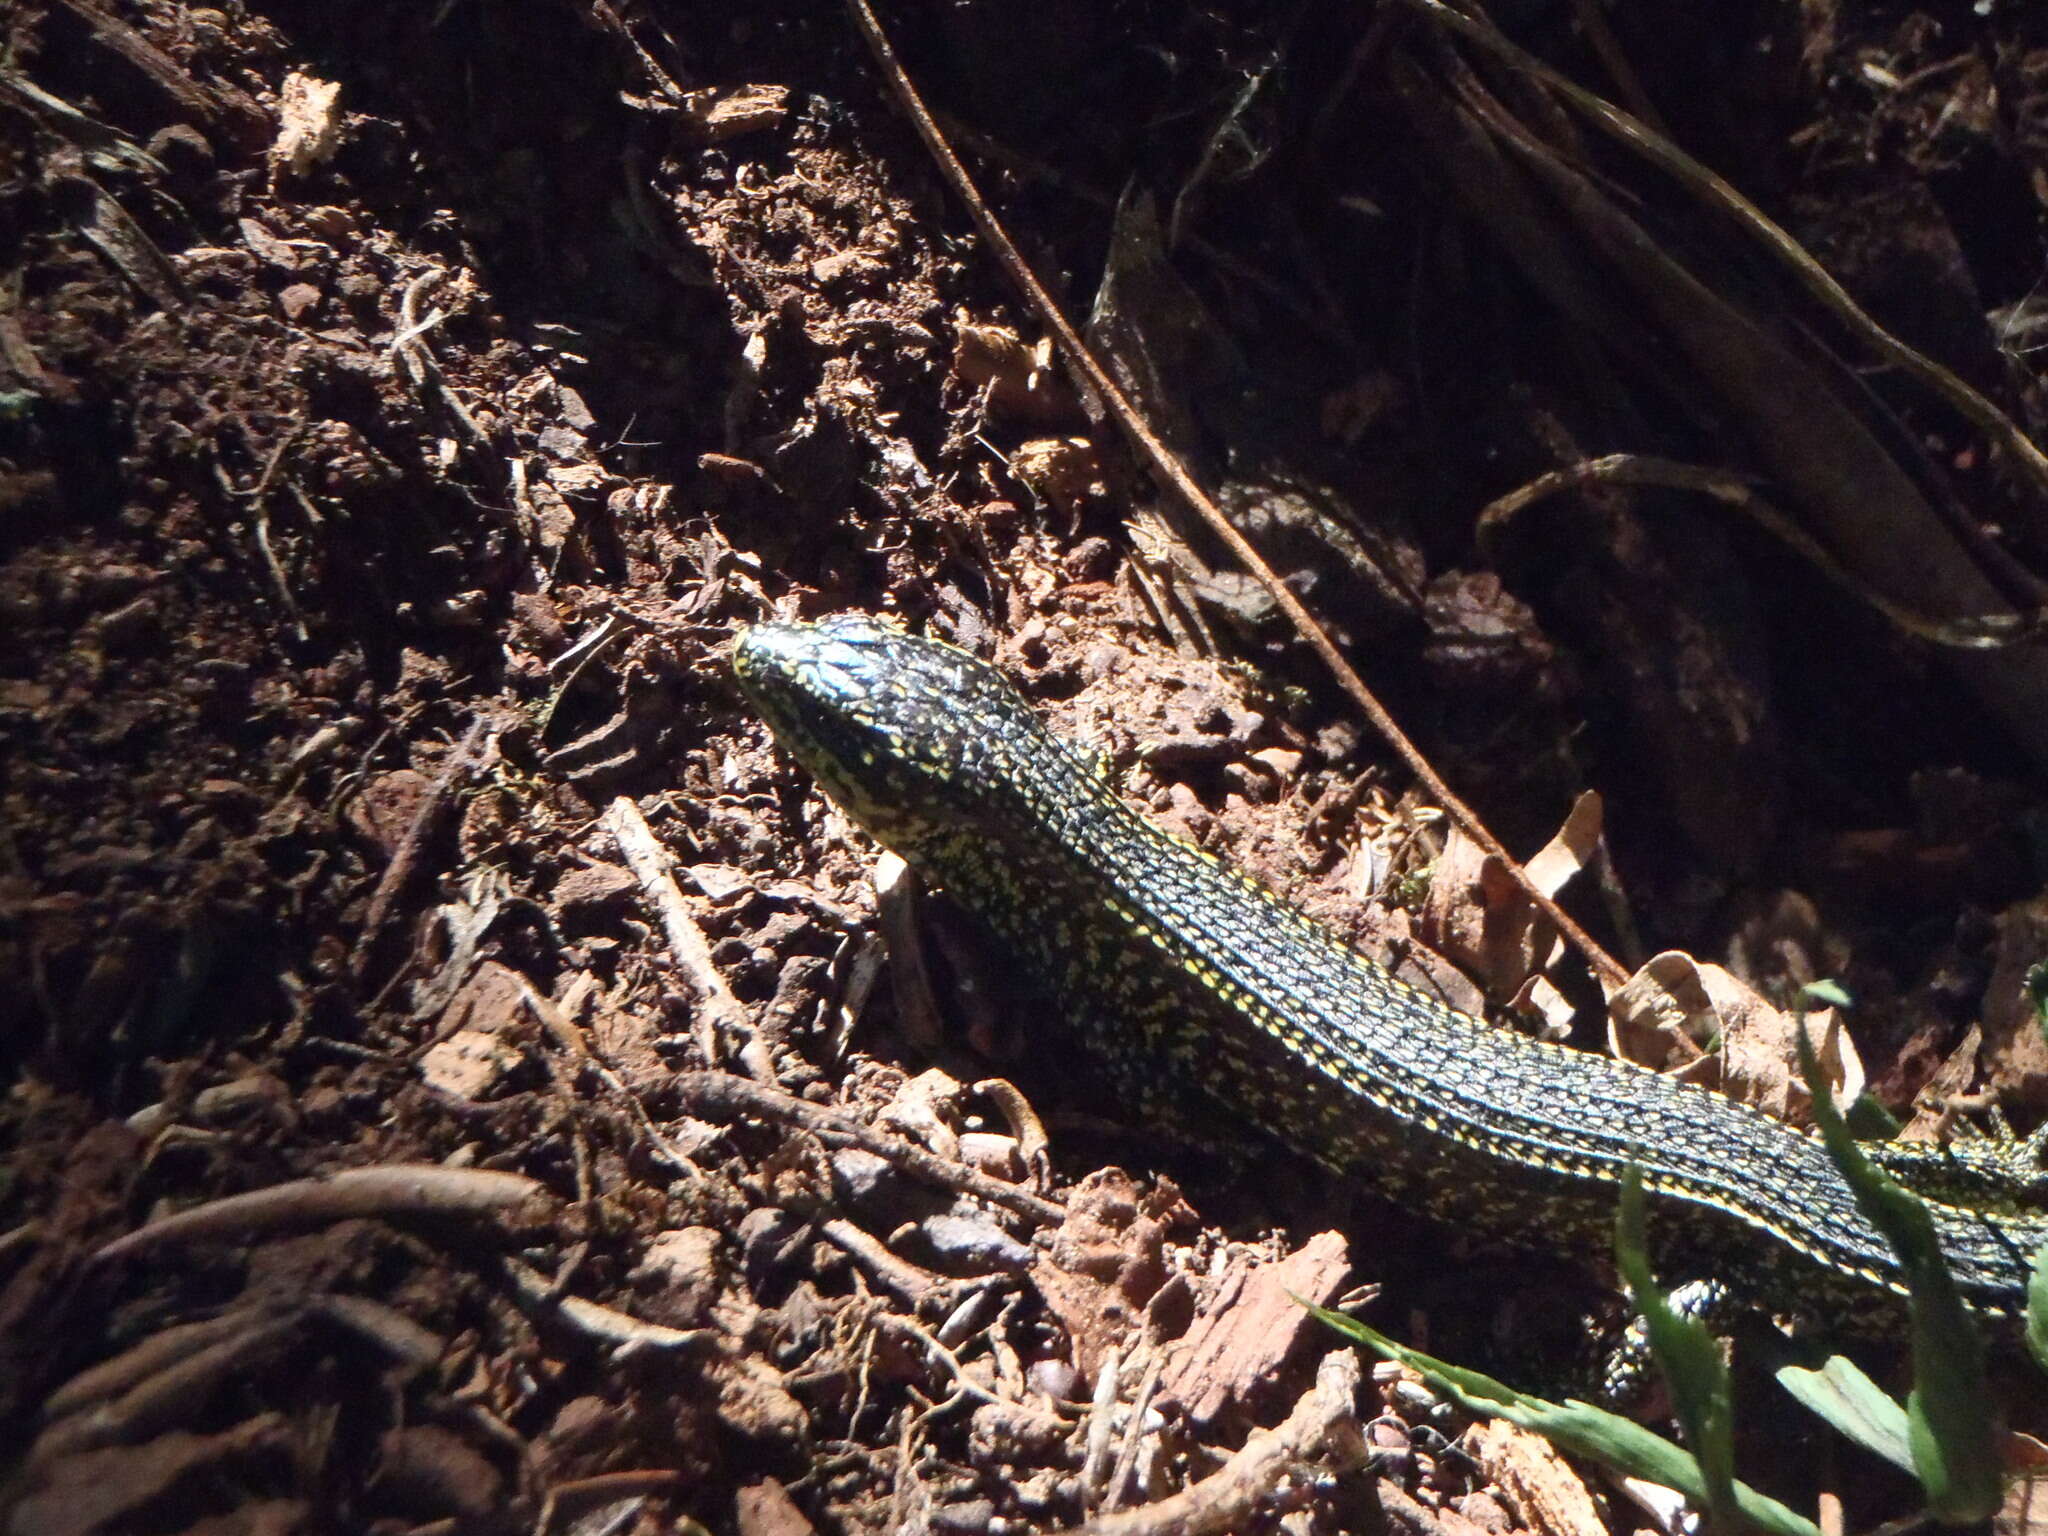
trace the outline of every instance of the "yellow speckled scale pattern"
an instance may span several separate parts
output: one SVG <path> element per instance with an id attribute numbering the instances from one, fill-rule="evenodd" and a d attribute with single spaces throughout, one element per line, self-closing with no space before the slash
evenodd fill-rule
<path id="1" fill-rule="evenodd" d="M 1788 1306 L 1867 1300 L 1898 1290 L 1897 1265 L 1814 1138 L 1735 1101 L 1590 1052 L 1540 1042 L 1463 1014 L 1401 983 L 1257 884 L 1142 819 L 1042 724 L 999 672 L 962 651 L 851 614 L 812 625 L 762 624 L 743 633 L 734 651 L 735 673 L 782 743 L 859 822 L 984 920 L 1044 977 L 1114 1081 L 1142 1107 L 1161 1112 L 1196 1098 L 1408 1203 L 1494 1237 L 1604 1254 L 1619 1180 L 1631 1160 L 1643 1169 L 1656 1257 Z M 1997 1158 L 1894 1151 L 1879 1160 L 1936 1202 L 1937 1231 L 1966 1300 L 1991 1313 L 2020 1308 L 2033 1253 L 2048 1237 L 2048 1215 L 2020 1208 L 2041 1176 Z"/>

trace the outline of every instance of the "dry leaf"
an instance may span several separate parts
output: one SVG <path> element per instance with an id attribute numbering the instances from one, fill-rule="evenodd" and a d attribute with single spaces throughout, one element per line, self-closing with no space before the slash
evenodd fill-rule
<path id="1" fill-rule="evenodd" d="M 1509 1005 L 1510 1010 L 1536 1021 L 1538 1037 L 1553 1041 L 1563 1041 L 1570 1035 L 1576 1009 L 1546 976 L 1537 975 L 1528 979 Z"/>
<path id="2" fill-rule="evenodd" d="M 1479 977 L 1489 996 L 1501 999 L 1517 995 L 1529 977 L 1543 970 L 1556 956 L 1560 947 L 1550 925 L 1498 858 L 1484 851 L 1460 830 L 1453 830 L 1436 862 L 1421 915 L 1424 933 L 1430 945 Z"/>
<path id="3" fill-rule="evenodd" d="M 1544 848 L 1526 862 L 1524 868 L 1532 883 L 1547 896 L 1555 898 L 1563 888 L 1594 856 L 1604 831 L 1604 804 L 1598 792 L 1588 790 L 1578 796 L 1564 822 Z"/>
<path id="4" fill-rule="evenodd" d="M 1010 455 L 1009 466 L 1016 477 L 1043 501 L 1063 511 L 1071 511 L 1107 494 L 1107 482 L 1092 443 L 1084 436 L 1033 439 L 1019 445 Z"/>
<path id="5" fill-rule="evenodd" d="M 1609 1047 L 1614 1055 L 1660 1071 L 1701 1061 L 1701 1068 L 1688 1076 L 1797 1124 L 1810 1119 L 1810 1102 L 1799 1073 L 1796 1043 L 1797 1016 L 1775 1008 L 1723 967 L 1700 964 L 1681 952 L 1670 951 L 1651 958 L 1609 1002 Z M 1861 1061 L 1833 1009 L 1809 1015 L 1809 1030 L 1823 1071 L 1839 1103 L 1849 1104 L 1864 1091 L 1865 1076 Z"/>
<path id="6" fill-rule="evenodd" d="M 1943 1101 L 1967 1094 L 1976 1078 L 1983 1041 L 1982 1026 L 1972 1023 L 1959 1043 L 1936 1069 L 1916 1095 L 1911 1117 L 1898 1133 L 1900 1141 L 1927 1141 L 1939 1139 L 1947 1134 L 1953 1112 L 1943 1107 Z"/>
<path id="7" fill-rule="evenodd" d="M 985 394 L 990 412 L 997 417 L 1042 426 L 1077 425 L 1085 421 L 1057 363 L 1048 338 L 1028 346 L 1015 331 L 1003 326 L 967 323 L 960 325 L 953 361 L 954 372 L 964 383 Z"/>
<path id="8" fill-rule="evenodd" d="M 1661 1071 L 1693 1062 L 1720 1032 L 1720 1022 L 1695 963 L 1683 952 L 1669 951 L 1653 956 L 1608 1001 L 1608 1049 L 1613 1056 Z"/>

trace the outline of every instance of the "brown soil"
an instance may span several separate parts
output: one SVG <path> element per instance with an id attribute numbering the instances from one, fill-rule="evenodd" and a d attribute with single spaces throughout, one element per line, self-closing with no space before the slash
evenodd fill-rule
<path id="1" fill-rule="evenodd" d="M 772 750 L 723 668 L 734 629 L 761 616 L 877 610 L 996 658 L 1165 822 L 1279 885 L 1368 947 L 1403 946 L 1436 833 L 1387 755 L 1276 611 L 1070 387 L 840 8 L 18 0 L 0 34 L 0 1039 L 14 1086 L 0 1113 L 0 1406 L 10 1531 L 1045 1530 L 1171 1495 L 1301 1405 L 1326 1346 L 1283 1298 L 1384 1284 L 1374 1321 L 1510 1375 L 1603 1306 L 1597 1276 L 1478 1251 L 1262 1148 L 1225 1168 L 1075 1080 L 1025 987 L 943 920 L 927 952 L 943 1037 L 879 963 L 871 846 Z M 2002 1089 L 2023 1127 L 2048 1101 L 2021 978 L 2042 955 L 2043 695 L 2033 647 L 1957 652 L 1923 632 L 2041 606 L 2048 492 L 1990 433 L 1818 301 L 1737 224 L 1498 61 L 1406 9 L 1052 5 L 897 8 L 884 21 L 1027 259 L 1091 334 L 1144 411 L 1336 636 L 1438 768 L 1513 850 L 1532 853 L 1587 787 L 1607 802 L 1605 882 L 1571 904 L 1625 962 L 1673 947 L 1725 961 L 1778 1001 L 1816 975 L 1845 980 L 1878 1095 L 1903 1113 L 1925 1083 Z M 2024 4 L 1689 6 L 1618 7 L 1605 47 L 1581 30 L 1596 7 L 1497 7 L 1520 43 L 1601 95 L 1646 112 L 1806 244 L 1883 324 L 2036 430 L 2048 260 L 2048 20 Z M 1262 1487 L 1235 1529 L 1520 1530 L 1540 1518 L 1451 1420 L 1384 1381 L 1368 1471 L 1318 1419 L 1293 1477 Z M 1912 1508 L 1908 1485 L 1763 1401 L 1755 1476 L 1803 1506 L 1829 1486 L 1865 1524 Z M 1755 490 L 1826 548 L 1838 581 L 1729 500 L 1665 486 L 1586 485 L 1480 520 L 1490 501 L 1559 468 L 1624 451 L 1703 466 Z M 110 1259 L 95 1251 L 160 1213 L 388 1163 L 473 1171 L 421 1189 L 286 1190 L 280 1208 Z M 621 845 L 622 799 L 654 830 L 686 920 L 677 934 Z M 1570 965 L 1560 982 L 1591 1018 L 1598 992 Z"/>

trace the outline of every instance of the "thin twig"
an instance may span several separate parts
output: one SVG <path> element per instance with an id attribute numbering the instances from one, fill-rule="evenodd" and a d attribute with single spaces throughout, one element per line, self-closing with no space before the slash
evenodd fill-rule
<path id="1" fill-rule="evenodd" d="M 866 0 L 846 0 L 853 18 L 902 107 L 926 144 L 942 174 L 966 206 L 997 261 L 1057 339 L 1082 388 L 1100 400 L 1165 487 L 1191 508 L 1263 587 L 1371 723 L 1437 801 L 1486 852 L 1496 857 L 1606 984 L 1618 988 L 1628 974 L 1554 899 L 1542 892 L 1410 740 L 1313 617 L 1168 448 L 1090 350 L 1012 242 L 935 123 Z"/>
<path id="2" fill-rule="evenodd" d="M 1098 1516 L 1067 1536 L 1208 1536 L 1242 1527 L 1290 1473 L 1304 1464 L 1329 1463 L 1346 1470 L 1364 1463 L 1367 1448 L 1353 1410 L 1361 1370 L 1354 1351 L 1338 1350 L 1323 1358 L 1314 1386 L 1297 1403 L 1284 1422 L 1273 1431 L 1255 1430 L 1245 1445 L 1216 1472 L 1173 1495 L 1137 1509 Z"/>
<path id="3" fill-rule="evenodd" d="M 458 781 L 481 755 L 489 722 L 482 718 L 473 723 L 420 800 L 413 818 L 371 896 L 364 923 L 351 956 L 351 969 L 359 974 L 397 896 L 415 869 L 428 835 Z"/>
<path id="4" fill-rule="evenodd" d="M 1658 112 L 1630 63 L 1598 0 L 1574 0 L 1573 9 L 1580 27 L 1594 53 L 1601 61 L 1619 92 L 1628 102 L 1635 115 L 1657 133 L 1669 136 L 1668 126 Z"/>
<path id="5" fill-rule="evenodd" d="M 879 1240 L 844 1217 L 832 1217 L 818 1224 L 818 1233 L 854 1260 L 874 1279 L 908 1305 L 915 1307 L 944 1287 L 945 1282 L 938 1276 L 898 1256 Z"/>
<path id="6" fill-rule="evenodd" d="M 1125 1431 L 1116 1462 L 1109 1478 L 1102 1507 L 1107 1512 L 1114 1512 L 1124 1504 L 1145 1437 L 1146 1426 L 1167 1358 L 1167 1350 L 1154 1345 L 1151 1349 L 1137 1392 L 1130 1405 Z"/>
<path id="7" fill-rule="evenodd" d="M 666 102 L 679 107 L 686 102 L 686 94 L 669 72 L 636 37 L 631 29 L 606 0 L 593 0 L 592 11 L 602 24 L 616 34 L 635 54 L 654 87 Z"/>
<path id="8" fill-rule="evenodd" d="M 953 139 L 1011 173 L 1021 181 L 1034 181 L 1110 217 L 1118 213 L 1118 195 L 978 132 L 942 110 L 934 110 L 934 118 Z M 1350 342 L 1340 317 L 1329 311 L 1316 309 L 1305 303 L 1299 293 L 1272 274 L 1202 237 L 1183 234 L 1173 248 L 1189 251 L 1233 279 L 1258 289 L 1266 298 L 1339 345 Z"/>
<path id="9" fill-rule="evenodd" d="M 388 350 L 416 389 L 428 389 L 439 396 L 475 447 L 487 450 L 490 439 L 448 383 L 424 336 L 447 317 L 439 308 L 422 318 L 416 311 L 423 296 L 447 278 L 446 270 L 434 268 L 421 274 L 401 292 L 399 322 Z"/>
<path id="10" fill-rule="evenodd" d="M 772 1055 L 712 958 L 709 940 L 690 912 L 671 873 L 667 854 L 631 798 L 621 796 L 608 808 L 605 819 L 628 864 L 660 918 L 672 958 L 677 962 L 694 997 L 705 1032 L 699 1039 L 711 1066 L 723 1059 L 718 1042 L 720 1034 L 736 1042 L 739 1060 L 753 1078 L 770 1085 L 777 1081 Z"/>
<path id="11" fill-rule="evenodd" d="M 1050 1180 L 1050 1154 L 1049 1137 L 1033 1106 L 1013 1083 L 1003 1078 L 987 1078 L 972 1084 L 972 1091 L 988 1099 L 996 1105 L 1017 1142 L 1019 1157 L 1040 1190 L 1048 1187 Z"/>
<path id="12" fill-rule="evenodd" d="M 519 978 L 522 1000 L 552 1040 L 584 1065 L 624 1107 L 655 1154 L 686 1177 L 702 1177 L 702 1172 L 672 1140 L 660 1132 L 641 1101 L 585 1038 L 574 1018 L 595 982 L 585 974 L 559 1004 L 536 991 L 523 977 Z"/>
<path id="13" fill-rule="evenodd" d="M 897 1314 L 881 1313 L 873 1320 L 878 1327 L 886 1327 L 914 1341 L 949 1370 L 955 1384 L 954 1397 L 999 1405 L 1018 1415 L 1066 1428 L 1066 1422 L 1056 1414 L 1030 1403 L 1005 1398 L 975 1383 L 956 1354 L 913 1320 Z"/>
<path id="14" fill-rule="evenodd" d="M 165 1243 L 252 1236 L 277 1229 L 324 1225 L 351 1219 L 410 1216 L 477 1217 L 512 1212 L 531 1203 L 552 1205 L 554 1197 L 540 1182 L 514 1172 L 429 1165 L 390 1164 L 341 1171 L 327 1178 L 297 1180 L 216 1200 L 162 1217 L 100 1247 L 91 1258 L 106 1263 Z"/>
<path id="15" fill-rule="evenodd" d="M 269 530 L 269 491 L 289 451 L 307 431 L 305 424 L 299 423 L 281 435 L 274 445 L 254 486 L 248 492 L 238 492 L 228 484 L 216 458 L 216 471 L 231 493 L 244 497 L 251 506 L 255 539 L 281 603 L 292 621 L 297 638 L 304 643 L 309 637 L 307 626 L 272 542 Z"/>
<path id="16" fill-rule="evenodd" d="M 500 1259 L 500 1269 L 525 1305 L 548 1312 L 588 1336 L 613 1344 L 691 1352 L 707 1347 L 719 1338 L 719 1330 L 712 1328 L 682 1330 L 643 1321 L 624 1313 L 575 1296 L 557 1293 L 556 1283 L 528 1265 L 508 1256 Z"/>
<path id="17" fill-rule="evenodd" d="M 795 1125 L 830 1145 L 850 1145 L 868 1151 L 914 1177 L 940 1187 L 975 1196 L 1040 1225 L 1057 1226 L 1065 1219 L 1065 1208 L 1027 1190 L 989 1176 L 965 1164 L 941 1158 L 902 1139 L 889 1137 L 802 1099 L 725 1072 L 680 1073 L 674 1080 L 674 1089 L 686 1111 L 721 1124 L 752 1117 Z"/>
<path id="18" fill-rule="evenodd" d="M 1104 1354 L 1096 1368 L 1096 1380 L 1088 1415 L 1080 1483 L 1084 1508 L 1091 1511 L 1100 1508 L 1112 1465 L 1110 1456 L 1115 1437 L 1115 1412 L 1118 1402 L 1118 1387 L 1123 1358 L 1120 1346 L 1112 1345 Z"/>
<path id="19" fill-rule="evenodd" d="M 304 618 L 270 538 L 268 499 L 257 499 L 253 509 L 253 530 L 256 543 L 280 600 L 291 622 L 297 639 L 303 643 L 309 639 L 309 632 Z"/>

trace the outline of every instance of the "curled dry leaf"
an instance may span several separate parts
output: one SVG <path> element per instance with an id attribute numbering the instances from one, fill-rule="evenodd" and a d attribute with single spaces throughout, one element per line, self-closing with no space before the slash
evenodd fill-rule
<path id="1" fill-rule="evenodd" d="M 1508 1005 L 1510 1010 L 1533 1022 L 1540 1038 L 1562 1042 L 1569 1036 L 1575 1012 L 1572 1004 L 1546 976 L 1537 975 L 1529 978 Z"/>
<path id="2" fill-rule="evenodd" d="M 1769 1007 L 1726 972 L 1710 966 L 1752 1002 L 1738 1009 L 1724 1001 L 1721 1005 L 1728 1027 L 1723 1046 L 1723 1092 L 1788 1119 L 1804 1122 L 1810 1118 L 1810 1098 L 1799 1069 L 1795 1031 L 1801 1027 L 1801 1016 Z M 1831 1008 L 1808 1015 L 1805 1022 L 1820 1065 L 1838 1105 L 1848 1106 L 1861 1096 L 1867 1084 L 1865 1068 L 1837 1010 Z M 1710 991 L 1720 983 L 1710 978 Z"/>
<path id="3" fill-rule="evenodd" d="M 1525 863 L 1525 872 L 1540 891 L 1554 898 L 1573 877 L 1588 864 L 1596 852 L 1604 831 L 1604 803 L 1598 792 L 1589 790 L 1579 794 L 1565 820 L 1547 844 Z"/>
<path id="4" fill-rule="evenodd" d="M 1552 985 L 1533 985 L 1565 955 L 1564 946 L 1552 926 L 1500 859 L 1482 849 L 1461 829 L 1453 829 L 1435 866 L 1423 913 L 1425 932 L 1437 948 L 1477 975 L 1491 998 L 1515 1000 L 1515 1006 L 1542 1019 L 1548 1034 L 1569 1026 L 1571 1010 Z M 1593 858 L 1603 833 L 1604 806 L 1598 794 L 1581 793 L 1558 832 L 1524 867 L 1532 884 L 1552 898 Z"/>
<path id="5" fill-rule="evenodd" d="M 1905 1142 L 1943 1140 L 1949 1133 L 1954 1114 L 1950 1101 L 1968 1094 L 1977 1077 L 1984 1040 L 1982 1024 L 1972 1023 L 1963 1037 L 1920 1087 L 1913 1100 L 1913 1113 L 1899 1132 L 1898 1139 Z"/>
<path id="6" fill-rule="evenodd" d="M 1721 1023 L 1696 964 L 1683 952 L 1668 951 L 1650 958 L 1608 1002 L 1608 1049 L 1613 1056 L 1659 1071 L 1694 1062 L 1721 1033 Z"/>
<path id="7" fill-rule="evenodd" d="M 1554 932 L 1522 888 L 1514 880 L 1503 863 L 1456 828 L 1436 863 L 1421 917 L 1426 941 L 1477 977 L 1489 996 L 1497 999 L 1515 996 L 1529 977 L 1544 969 L 1561 951 Z"/>
<path id="8" fill-rule="evenodd" d="M 1779 1010 L 1722 967 L 1699 963 L 1681 952 L 1669 951 L 1651 958 L 1609 1001 L 1609 1050 L 1618 1057 L 1659 1071 L 1701 1063 L 1689 1076 L 1797 1124 L 1809 1120 L 1811 1105 L 1798 1069 L 1796 1039 L 1799 1017 Z M 1810 1015 L 1808 1026 L 1821 1066 L 1839 1103 L 1850 1104 L 1865 1088 L 1863 1064 L 1833 1008 Z"/>

